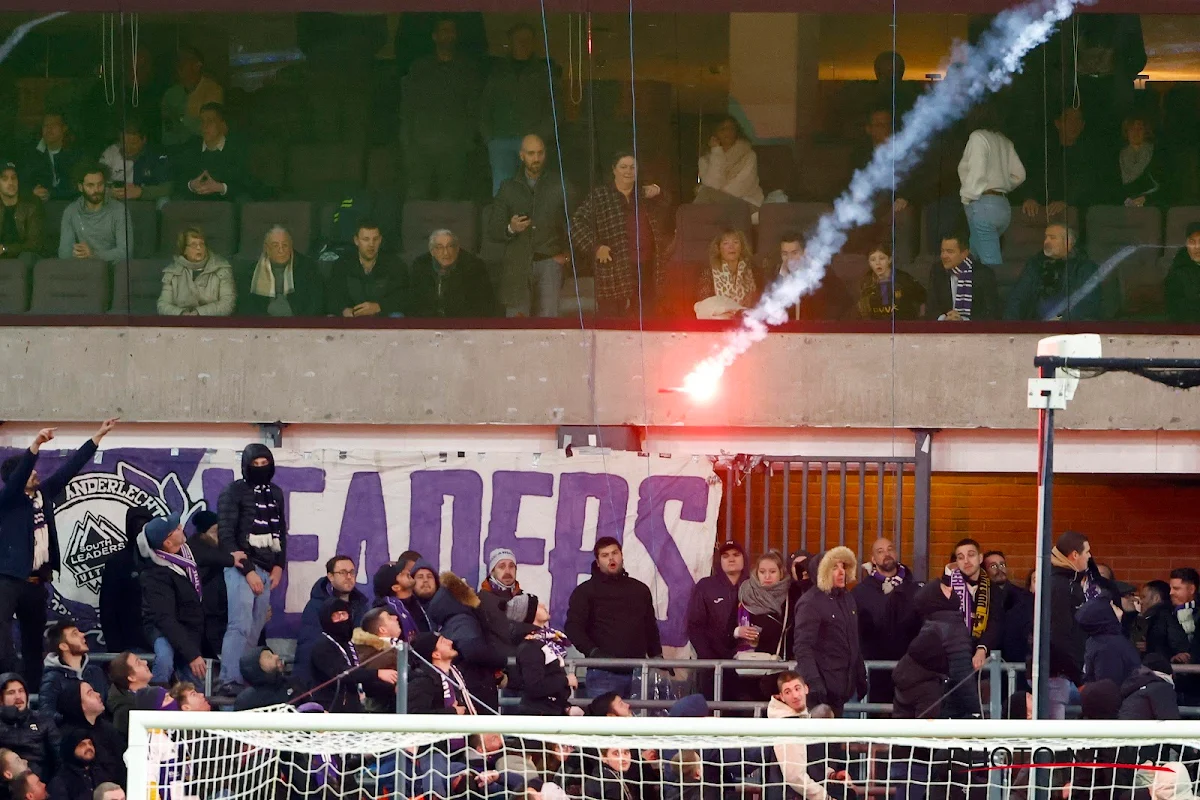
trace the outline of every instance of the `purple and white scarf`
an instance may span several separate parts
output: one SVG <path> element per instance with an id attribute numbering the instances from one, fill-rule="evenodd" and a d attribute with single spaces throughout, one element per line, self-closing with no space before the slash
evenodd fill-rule
<path id="1" fill-rule="evenodd" d="M 907 578 L 907 572 L 904 566 L 898 564 L 896 573 L 890 577 L 885 575 L 872 563 L 868 562 L 867 569 L 871 577 L 882 584 L 883 594 L 888 594 L 896 588 L 903 584 Z"/>
<path id="2" fill-rule="evenodd" d="M 534 639 L 550 650 L 556 658 L 564 659 L 571 643 L 565 633 L 548 625 L 534 629 Z"/>
<path id="3" fill-rule="evenodd" d="M 34 513 L 33 520 L 33 538 L 34 548 L 32 566 L 32 572 L 35 573 L 50 560 L 49 539 L 48 527 L 44 507 L 44 499 L 41 491 L 36 491 L 32 499 Z"/>
<path id="4" fill-rule="evenodd" d="M 156 555 L 164 561 L 166 565 L 176 572 L 184 575 L 188 578 L 196 592 L 198 598 L 202 598 L 202 586 L 198 568 L 190 547 L 185 543 L 178 554 L 172 554 L 162 550 L 154 551 Z"/>
<path id="5" fill-rule="evenodd" d="M 406 642 L 411 642 L 420 630 L 414 617 L 402 600 L 389 595 L 385 600 L 390 611 L 399 618 L 401 629 L 401 638 Z"/>
<path id="6" fill-rule="evenodd" d="M 973 262 L 968 255 L 962 262 L 951 270 L 956 279 L 953 301 L 953 310 L 959 314 L 963 321 L 970 321 L 972 309 Z"/>
<path id="7" fill-rule="evenodd" d="M 270 483 L 252 485 L 255 505 L 255 512 L 248 538 L 249 545 L 255 548 L 281 553 L 282 516 Z"/>

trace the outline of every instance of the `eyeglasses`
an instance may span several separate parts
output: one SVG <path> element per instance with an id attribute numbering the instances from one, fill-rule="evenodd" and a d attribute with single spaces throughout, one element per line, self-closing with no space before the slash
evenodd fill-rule
<path id="1" fill-rule="evenodd" d="M 1002 562 L 995 562 L 987 566 L 987 571 L 998 571 L 1002 569 L 1006 569 L 1006 562 L 1000 561 Z"/>
<path id="2" fill-rule="evenodd" d="M 343 577 L 352 576 L 356 575 L 356 570 L 346 569 L 342 570 L 336 570 L 329 574 Z"/>

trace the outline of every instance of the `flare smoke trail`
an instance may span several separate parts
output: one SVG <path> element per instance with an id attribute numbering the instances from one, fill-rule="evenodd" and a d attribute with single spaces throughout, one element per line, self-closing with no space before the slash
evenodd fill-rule
<path id="1" fill-rule="evenodd" d="M 918 163 L 934 137 L 963 117 L 969 109 L 986 95 L 1007 85 L 1021 66 L 1022 58 L 1049 38 L 1056 24 L 1069 17 L 1076 5 L 1089 4 L 1095 0 L 1039 0 L 1002 12 L 976 45 L 957 44 L 945 79 L 921 96 L 896 133 L 876 149 L 869 164 L 855 172 L 848 189 L 835 201 L 833 211 L 820 219 L 806 249 L 801 269 L 776 281 L 755 306 L 744 314 L 741 327 L 731 333 L 718 351 L 695 366 L 685 379 L 682 389 L 697 399 L 711 398 L 724 371 L 743 353 L 767 335 L 767 325 L 785 322 L 788 308 L 819 287 L 829 263 L 845 244 L 848 231 L 872 221 L 873 199 L 881 191 L 890 190 L 894 181 L 906 176 Z"/>
<path id="2" fill-rule="evenodd" d="M 36 27 L 66 14 L 66 11 L 59 11 L 35 19 L 18 26 L 6 40 L 0 46 L 0 62 L 4 61 L 27 34 Z"/>

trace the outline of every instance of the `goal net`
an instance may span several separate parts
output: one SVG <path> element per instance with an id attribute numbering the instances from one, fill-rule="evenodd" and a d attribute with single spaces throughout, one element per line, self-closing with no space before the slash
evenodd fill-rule
<path id="1" fill-rule="evenodd" d="M 1200 761 L 1200 722 L 1088 722 L 1066 721 L 716 719 L 312 714 L 283 710 L 233 713 L 133 712 L 130 723 L 128 796 L 133 800 L 267 800 L 422 798 L 645 800 L 723 800 L 735 798 L 838 800 L 873 797 L 917 800 L 1192 800 Z"/>

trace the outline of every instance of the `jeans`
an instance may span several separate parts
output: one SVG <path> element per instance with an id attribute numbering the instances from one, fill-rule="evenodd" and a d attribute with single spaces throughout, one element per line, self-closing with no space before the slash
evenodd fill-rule
<path id="1" fill-rule="evenodd" d="M 270 575 L 261 568 L 255 566 L 255 571 L 262 581 L 264 589 L 260 595 L 254 595 L 244 575 L 237 568 L 229 567 L 224 570 L 228 599 L 228 623 L 222 645 L 221 658 L 221 680 L 226 683 L 245 683 L 240 671 L 240 659 L 247 648 L 256 646 L 267 620 L 270 607 Z"/>
<path id="2" fill-rule="evenodd" d="M 1000 237 L 1008 228 L 1011 221 L 1012 210 L 1007 197 L 999 195 L 983 195 L 977 200 L 966 204 L 964 208 L 970 232 L 970 250 L 979 262 L 989 265 L 1001 265 L 1003 261 L 1000 243 Z"/>
<path id="3" fill-rule="evenodd" d="M 638 678 L 638 672 L 628 673 L 611 671 L 588 667 L 584 678 L 587 697 L 594 698 L 609 692 L 616 692 L 621 698 L 626 699 L 636 696 L 637 692 L 635 686 L 641 686 L 634 680 Z"/>
<path id="4" fill-rule="evenodd" d="M 40 686 L 43 657 L 42 647 L 47 619 L 46 585 L 8 576 L 0 576 L 0 670 L 17 672 L 17 657 L 14 649 L 12 623 L 15 616 L 20 626 L 22 674 L 28 687 Z"/>
<path id="5" fill-rule="evenodd" d="M 517 172 L 522 141 L 522 137 L 511 137 L 490 139 L 487 144 L 492 178 L 492 193 L 493 197 L 498 193 L 501 183 L 505 180 L 514 176 Z"/>
<path id="6" fill-rule="evenodd" d="M 155 657 L 152 667 L 152 683 L 165 686 L 170 684 L 173 675 L 182 681 L 190 682 L 202 692 L 204 688 L 204 680 L 195 674 L 189 664 L 176 668 L 175 663 L 175 651 L 166 636 L 159 635 L 154 638 L 153 647 Z"/>
<path id="7" fill-rule="evenodd" d="M 508 306 L 507 317 L 532 316 L 535 309 L 531 308 L 532 301 L 536 299 L 536 317 L 558 317 L 558 307 L 563 278 L 563 267 L 554 258 L 534 262 L 531 267 L 528 299 L 520 306 Z"/>

